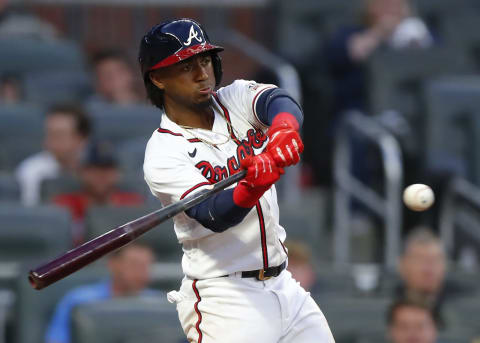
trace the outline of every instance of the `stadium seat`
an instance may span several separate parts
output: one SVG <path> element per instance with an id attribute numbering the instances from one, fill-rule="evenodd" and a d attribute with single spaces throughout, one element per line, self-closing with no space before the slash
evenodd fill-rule
<path id="1" fill-rule="evenodd" d="M 116 144 L 121 143 L 133 138 L 141 138 L 150 137 L 155 130 L 159 127 L 161 119 L 161 112 L 153 106 L 142 105 L 130 106 L 100 105 L 92 105 L 87 108 L 93 122 L 94 132 L 96 136 L 110 141 Z"/>
<path id="2" fill-rule="evenodd" d="M 6 204 L 0 206 L 0 221 L 2 224 L 0 227 L 0 261 L 5 262 L 33 262 L 38 263 L 67 250 L 71 245 L 71 237 L 70 216 L 66 210 L 55 207 L 22 207 L 18 205 L 12 205 Z"/>
<path id="3" fill-rule="evenodd" d="M 88 95 L 92 93 L 92 81 L 90 75 L 86 72 L 82 70 L 54 70 L 50 71 L 39 71 L 27 73 L 23 78 L 23 82 L 25 95 L 25 100 L 30 103 L 38 103 L 44 105 L 51 105 L 62 102 L 79 102 L 85 99 Z"/>
<path id="4" fill-rule="evenodd" d="M 31 154 L 38 152 L 42 149 L 43 125 L 43 116 L 44 112 L 42 108 L 23 105 L 18 105 L 14 106 L 0 106 L 0 170 L 9 171 L 13 171 L 20 161 Z"/>
<path id="5" fill-rule="evenodd" d="M 369 99 L 372 113 L 380 113 L 386 110 L 395 109 L 405 115 L 418 126 L 422 109 L 420 96 L 423 83 L 430 78 L 447 75 L 471 72 L 474 68 L 471 60 L 466 56 L 442 47 L 437 47 L 423 50 L 416 49 L 397 51 L 380 51 L 373 55 L 368 63 L 369 91 Z"/>
<path id="6" fill-rule="evenodd" d="M 163 342 L 176 343 L 185 341 L 185 337 L 179 322 L 175 305 L 167 302 L 164 298 L 141 298 L 118 299 L 97 303 L 83 305 L 74 311 L 72 323 L 72 329 L 75 343 L 109 343 L 126 342 L 130 343 L 145 342 Z"/>
<path id="7" fill-rule="evenodd" d="M 280 223 L 285 229 L 287 233 L 287 240 L 298 240 L 306 243 L 310 246 L 315 258 L 323 260 L 331 260 L 331 236 L 327 229 L 328 195 L 326 191 L 318 189 L 302 193 L 299 204 L 285 203 L 279 203 L 280 215 Z"/>
<path id="8" fill-rule="evenodd" d="M 316 300 L 328 321 L 333 334 L 337 342 L 354 342 L 359 337 L 363 335 L 371 335 L 382 331 L 385 327 L 387 309 L 391 301 L 391 298 L 381 298 L 365 296 L 366 297 L 338 297 L 321 297 Z"/>
<path id="9" fill-rule="evenodd" d="M 124 142 L 119 145 L 117 150 L 120 164 L 122 170 L 129 174 L 141 175 L 143 179 L 143 166 L 145 150 L 148 141 L 151 135 L 147 136 L 131 139 Z"/>
<path id="10" fill-rule="evenodd" d="M 17 181 L 13 175 L 9 173 L 0 172 L 0 203 L 9 202 L 14 203 L 19 202 L 20 198 L 20 190 Z"/>
<path id="11" fill-rule="evenodd" d="M 426 156 L 428 165 L 433 169 L 449 171 L 467 178 L 475 183 L 480 184 L 480 142 L 478 138 L 480 134 L 480 120 L 477 112 L 480 107 L 480 79 L 477 75 L 468 77 L 446 77 L 433 80 L 426 85 L 425 98 L 427 109 L 425 136 L 426 140 Z M 446 141 L 445 137 L 450 137 Z"/>
<path id="12" fill-rule="evenodd" d="M 86 219 L 86 231 L 87 239 L 92 239 L 116 227 L 127 223 L 154 211 L 159 208 L 147 207 L 111 207 L 107 206 L 103 207 L 91 207 L 88 211 Z M 157 259 L 162 262 L 180 262 L 182 250 L 177 240 L 173 227 L 173 221 L 169 220 L 162 223 L 139 238 L 153 247 Z"/>
<path id="13" fill-rule="evenodd" d="M 107 276 L 107 270 L 97 265 L 94 265 L 83 269 L 39 291 L 33 289 L 28 282 L 26 277 L 28 270 L 26 266 L 18 279 L 17 284 L 15 326 L 16 343 L 34 343 L 43 342 L 48 324 L 53 314 L 56 305 L 66 292 L 77 286 L 99 281 Z"/>
<path id="14" fill-rule="evenodd" d="M 74 178 L 70 176 L 61 176 L 51 179 L 44 179 L 41 184 L 40 189 L 41 201 L 44 203 L 51 203 L 52 199 L 56 196 L 63 193 L 68 193 L 78 191 L 81 189 L 81 185 L 78 179 Z"/>
<path id="15" fill-rule="evenodd" d="M 85 65 L 85 58 L 80 48 L 73 42 L 64 40 L 46 41 L 24 38 L 26 39 L 0 39 L 0 74 L 11 73 L 20 75 L 35 71 L 47 71 L 63 69 L 83 69 Z"/>

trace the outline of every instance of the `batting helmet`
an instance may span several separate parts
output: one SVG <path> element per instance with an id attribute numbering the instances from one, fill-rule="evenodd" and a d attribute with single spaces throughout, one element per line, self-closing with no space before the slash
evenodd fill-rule
<path id="1" fill-rule="evenodd" d="M 222 76 L 221 58 L 216 54 L 224 49 L 222 47 L 211 44 L 208 35 L 198 22 L 188 18 L 184 18 L 165 22 L 155 26 L 142 38 L 139 51 L 139 61 L 143 78 L 146 85 L 150 82 L 149 77 L 149 73 L 154 70 L 169 66 L 189 58 L 197 54 L 209 51 L 212 52 L 212 58 L 214 73 L 216 80 L 216 87 L 220 84 Z"/>

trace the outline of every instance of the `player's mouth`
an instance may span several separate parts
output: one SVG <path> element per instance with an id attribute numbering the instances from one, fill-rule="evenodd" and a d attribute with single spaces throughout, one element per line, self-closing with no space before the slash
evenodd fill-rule
<path id="1" fill-rule="evenodd" d="M 210 94 L 212 92 L 212 88 L 210 87 L 206 87 L 201 89 L 198 91 L 202 94 Z"/>

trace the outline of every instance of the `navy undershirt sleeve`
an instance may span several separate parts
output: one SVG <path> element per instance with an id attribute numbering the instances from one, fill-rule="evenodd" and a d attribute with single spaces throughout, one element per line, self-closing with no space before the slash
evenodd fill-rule
<path id="1" fill-rule="evenodd" d="M 199 204 L 184 212 L 190 217 L 196 220 L 205 227 L 215 232 L 222 232 L 233 226 L 239 224 L 249 212 L 252 208 L 244 208 L 235 204 L 233 200 L 233 189 L 227 189 L 205 200 Z"/>
<path id="2" fill-rule="evenodd" d="M 272 124 L 274 118 L 278 113 L 285 112 L 291 113 L 297 120 L 300 127 L 302 127 L 303 121 L 303 114 L 299 105 L 289 96 L 288 96 L 284 90 L 277 88 L 269 89 L 262 93 L 257 101 L 255 109 L 259 120 L 264 124 L 268 126 Z"/>

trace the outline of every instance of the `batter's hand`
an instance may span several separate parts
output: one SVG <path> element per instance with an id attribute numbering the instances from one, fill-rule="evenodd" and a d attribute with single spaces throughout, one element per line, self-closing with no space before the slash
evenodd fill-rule
<path id="1" fill-rule="evenodd" d="M 241 168 L 247 170 L 247 174 L 243 180 L 239 182 L 234 190 L 233 197 L 234 202 L 239 206 L 247 208 L 253 207 L 260 198 L 275 182 L 279 180 L 281 175 L 284 174 L 284 169 L 277 166 L 273 159 L 267 151 L 258 155 L 248 157 L 241 161 Z"/>
<path id="2" fill-rule="evenodd" d="M 300 153 L 302 153 L 304 149 L 303 143 L 297 130 L 298 128 L 298 123 L 294 117 L 288 113 L 280 113 L 275 118 L 271 126 L 267 132 L 269 139 L 266 149 L 272 156 L 277 166 L 283 167 L 294 165 L 298 163 L 300 159 Z"/>

